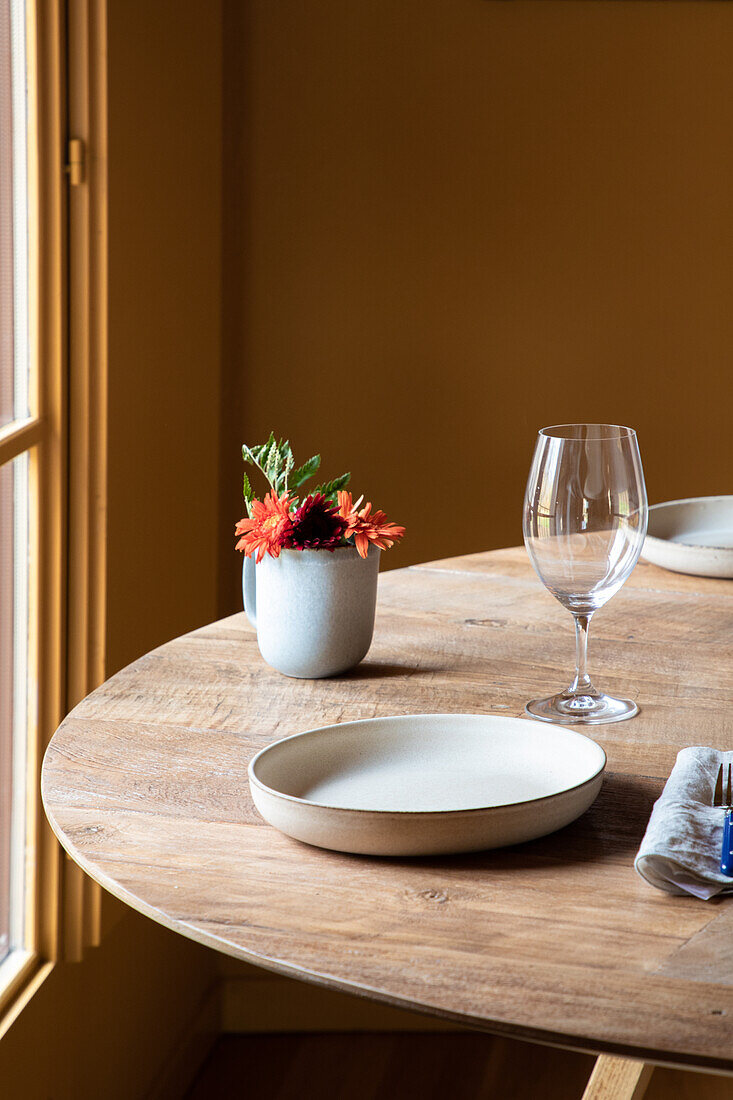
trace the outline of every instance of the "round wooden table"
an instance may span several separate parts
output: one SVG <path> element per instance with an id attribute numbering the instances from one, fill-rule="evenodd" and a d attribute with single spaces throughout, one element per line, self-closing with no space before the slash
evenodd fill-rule
<path id="1" fill-rule="evenodd" d="M 599 687 L 638 699 L 642 713 L 630 721 L 586 729 L 607 751 L 609 771 L 593 809 L 565 830 L 527 845 L 466 856 L 414 859 L 355 857 L 307 847 L 280 834 L 260 820 L 249 795 L 246 765 L 255 752 L 274 739 L 323 724 L 388 714 L 449 711 L 522 715 L 525 700 L 568 684 L 574 660 L 572 620 L 535 578 L 522 549 L 474 555 L 382 574 L 374 644 L 365 662 L 351 674 L 326 681 L 287 680 L 264 665 L 245 614 L 235 615 L 163 645 L 111 678 L 69 714 L 49 745 L 43 768 L 43 796 L 49 820 L 65 849 L 90 876 L 131 906 L 183 935 L 275 971 L 510 1036 L 641 1060 L 733 1071 L 733 902 L 670 897 L 638 878 L 632 864 L 651 810 L 681 746 L 733 746 L 733 583 L 678 575 L 640 563 L 623 590 L 594 618 L 591 631 L 591 673 Z"/>

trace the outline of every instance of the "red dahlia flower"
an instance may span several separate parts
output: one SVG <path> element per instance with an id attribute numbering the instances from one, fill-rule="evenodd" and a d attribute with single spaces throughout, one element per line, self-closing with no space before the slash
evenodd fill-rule
<path id="1" fill-rule="evenodd" d="M 341 541 L 346 525 L 344 520 L 338 513 L 337 507 L 330 504 L 322 492 L 314 495 L 309 495 L 300 507 L 294 513 L 292 519 L 293 526 L 291 538 L 291 546 L 296 549 L 320 549 L 335 550 Z"/>

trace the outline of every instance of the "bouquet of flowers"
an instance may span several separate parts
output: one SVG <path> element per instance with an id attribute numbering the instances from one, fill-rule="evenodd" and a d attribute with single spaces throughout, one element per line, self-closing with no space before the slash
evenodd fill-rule
<path id="1" fill-rule="evenodd" d="M 320 466 L 320 455 L 315 455 L 297 469 L 289 441 L 277 441 L 272 432 L 266 443 L 251 447 L 244 445 L 242 449 L 244 461 L 261 472 L 270 487 L 263 500 L 256 498 L 246 471 L 242 490 L 248 515 L 236 524 L 235 535 L 240 537 L 235 547 L 249 557 L 255 555 L 258 563 L 266 553 L 276 559 L 282 549 L 321 549 L 333 551 L 340 547 L 355 546 L 360 556 L 365 559 L 371 543 L 384 551 L 404 536 L 405 528 L 388 522 L 384 511 L 373 511 L 371 502 L 363 503 L 363 495 L 355 503 L 346 488 L 350 480 L 349 472 L 319 485 L 301 501 L 296 493 L 306 481 L 315 475 Z"/>

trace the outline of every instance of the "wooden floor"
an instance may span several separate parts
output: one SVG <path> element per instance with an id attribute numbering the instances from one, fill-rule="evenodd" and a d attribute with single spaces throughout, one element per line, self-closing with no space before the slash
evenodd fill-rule
<path id="1" fill-rule="evenodd" d="M 391 1033 L 319 1033 L 220 1037 L 184 1100 L 236 1100 L 239 1096 L 251 1100 L 435 1100 L 580 1100 L 595 1059 L 513 1041 L 496 1040 L 479 1034 L 447 1033 Z"/>

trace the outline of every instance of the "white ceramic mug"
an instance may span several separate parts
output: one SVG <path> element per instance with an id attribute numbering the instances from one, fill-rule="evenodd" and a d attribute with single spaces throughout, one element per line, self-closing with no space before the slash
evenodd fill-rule
<path id="1" fill-rule="evenodd" d="M 370 545 L 367 557 L 362 559 L 354 547 L 345 547 L 334 550 L 282 550 L 277 559 L 267 555 L 256 565 L 253 558 L 245 558 L 243 572 L 244 605 L 247 616 L 256 629 L 260 651 L 265 661 L 279 672 L 292 677 L 318 678 L 336 675 L 358 664 L 368 652 L 373 635 L 380 550 Z"/>

